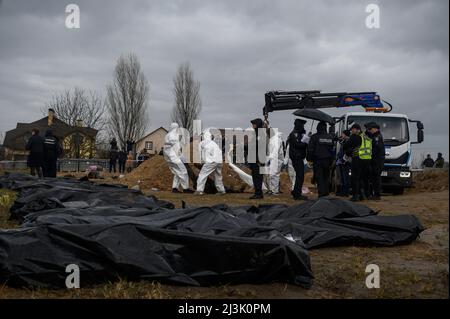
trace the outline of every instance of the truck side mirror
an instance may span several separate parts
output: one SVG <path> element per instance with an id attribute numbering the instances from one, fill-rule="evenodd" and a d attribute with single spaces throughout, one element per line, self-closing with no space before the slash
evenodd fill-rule
<path id="1" fill-rule="evenodd" d="M 424 127 L 423 123 L 419 121 L 418 123 L 417 121 L 417 129 L 419 130 L 423 130 L 424 128 Z M 423 131 L 422 134 L 423 136 Z"/>
<path id="2" fill-rule="evenodd" d="M 418 129 L 417 136 L 417 143 L 422 143 L 424 140 L 424 133 L 423 129 Z"/>

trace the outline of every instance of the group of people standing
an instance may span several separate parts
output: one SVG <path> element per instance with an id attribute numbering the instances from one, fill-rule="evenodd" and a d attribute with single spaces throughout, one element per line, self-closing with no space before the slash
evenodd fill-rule
<path id="1" fill-rule="evenodd" d="M 109 159 L 109 173 L 117 173 L 117 164 L 118 166 L 118 170 L 120 174 L 125 174 L 126 171 L 131 171 L 133 159 L 133 157 L 130 152 L 128 153 L 124 150 L 119 150 L 117 141 L 114 137 L 110 142 Z"/>
<path id="2" fill-rule="evenodd" d="M 439 152 L 435 161 L 428 153 L 425 159 L 422 163 L 422 167 L 425 168 L 444 168 L 445 164 L 445 161 L 443 157 L 443 154 Z"/>
<path id="3" fill-rule="evenodd" d="M 327 124 L 324 122 L 320 122 L 317 127 L 317 132 L 311 136 L 308 136 L 304 127 L 307 121 L 300 119 L 296 119 L 294 123 L 294 128 L 288 137 L 284 148 L 280 133 L 275 134 L 275 130 L 270 129 L 269 150 L 269 155 L 265 162 L 258 160 L 254 163 L 250 164 L 255 190 L 255 194 L 250 198 L 255 199 L 261 199 L 264 197 L 262 187 L 263 178 L 260 171 L 261 166 L 267 165 L 269 169 L 269 194 L 278 196 L 279 192 L 280 173 L 284 164 L 295 171 L 295 180 L 291 194 L 294 200 L 308 200 L 307 196 L 302 194 L 305 172 L 305 158 L 308 162 L 309 166 L 313 167 L 315 179 L 318 186 L 318 193 L 319 197 L 325 196 L 329 195 L 329 189 L 330 171 L 333 161 L 335 155 L 334 142 L 333 136 L 327 132 Z M 251 122 L 256 131 L 263 129 L 263 121 L 260 119 L 256 119 Z"/>
<path id="4" fill-rule="evenodd" d="M 377 200 L 381 199 L 381 176 L 383 169 L 385 157 L 385 148 L 383 138 L 378 124 L 374 122 L 366 123 L 364 132 L 359 124 L 353 124 L 350 131 L 344 131 L 341 137 L 341 142 L 342 153 L 338 158 L 337 165 L 343 177 L 341 181 L 347 182 L 341 183 L 342 187 L 339 195 L 348 196 L 348 190 L 350 185 L 352 189 L 352 201 L 359 201 L 368 199 Z M 348 181 L 349 167 L 351 170 L 351 177 L 349 184 Z"/>
<path id="5" fill-rule="evenodd" d="M 381 195 L 381 175 L 383 168 L 385 156 L 384 144 L 379 125 L 374 122 L 366 123 L 364 133 L 359 124 L 354 124 L 350 130 L 343 131 L 339 139 L 329 132 L 326 122 L 318 122 L 316 134 L 307 135 L 304 127 L 306 120 L 296 119 L 294 123 L 294 128 L 287 138 L 286 145 L 282 146 L 281 134 L 272 134 L 268 144 L 269 153 L 268 162 L 264 164 L 259 160 L 249 165 L 252 171 L 255 193 L 252 199 L 262 199 L 263 195 L 262 187 L 263 179 L 260 168 L 265 165 L 269 165 L 269 194 L 277 195 L 279 191 L 279 178 L 283 165 L 288 165 L 288 169 L 292 168 L 295 172 L 295 182 L 291 193 L 294 200 L 306 200 L 307 196 L 302 194 L 305 172 L 305 159 L 307 162 L 307 166 L 313 169 L 313 180 L 317 184 L 318 196 L 321 197 L 330 195 L 331 175 L 334 164 L 336 164 L 336 172 L 339 178 L 339 183 L 336 195 L 346 197 L 350 196 L 350 187 L 352 191 L 352 201 L 360 201 L 366 199 L 379 200 Z M 251 122 L 255 130 L 263 130 L 263 120 L 256 119 Z M 282 165 L 271 165 L 274 159 Z M 337 142 L 341 145 L 337 148 Z"/>
<path id="6" fill-rule="evenodd" d="M 265 129 L 263 120 L 258 118 L 251 121 L 252 126 L 256 133 L 255 136 L 258 142 L 262 134 L 268 134 L 267 152 L 259 152 L 260 143 L 255 143 L 256 149 L 255 159 L 247 163 L 251 172 L 254 190 L 254 194 L 250 199 L 264 199 L 263 187 L 264 175 L 261 168 L 266 167 L 269 172 L 267 176 L 268 193 L 272 195 L 278 195 L 280 191 L 280 174 L 284 165 L 295 172 L 295 179 L 291 194 L 294 200 L 305 200 L 309 199 L 302 192 L 305 174 L 305 159 L 308 165 L 313 171 L 313 179 L 317 186 L 319 197 L 328 196 L 330 192 L 332 170 L 335 163 L 339 181 L 337 195 L 350 197 L 350 187 L 352 191 L 352 201 L 359 201 L 370 198 L 376 200 L 380 199 L 381 191 L 381 176 L 385 155 L 384 144 L 379 125 L 373 122 L 366 123 L 364 133 L 358 124 L 354 124 L 350 130 L 344 130 L 339 138 L 329 132 L 327 122 L 319 122 L 315 134 L 307 134 L 305 128 L 306 120 L 296 119 L 294 123 L 294 128 L 287 138 L 286 145 L 283 145 L 282 134 L 273 128 Z M 211 133 L 207 130 L 203 134 L 203 139 L 199 146 L 199 150 L 203 164 L 197 180 L 196 194 L 203 195 L 206 181 L 209 175 L 213 174 L 216 187 L 220 195 L 224 194 L 225 190 L 222 179 L 223 151 L 213 140 Z M 173 123 L 165 139 L 163 154 L 173 175 L 172 193 L 194 193 L 189 187 L 189 175 L 182 157 L 182 146 L 178 124 Z M 261 154 L 267 154 L 263 159 Z"/>
<path id="7" fill-rule="evenodd" d="M 50 177 L 55 178 L 57 174 L 57 159 L 62 156 L 63 150 L 57 137 L 53 136 L 53 131 L 50 129 L 47 130 L 44 137 L 40 136 L 40 132 L 37 128 L 32 130 L 32 135 L 28 141 L 25 149 L 30 152 L 29 153 L 27 162 L 31 175 L 36 176 L 36 174 L 39 178 L 46 177 Z"/>

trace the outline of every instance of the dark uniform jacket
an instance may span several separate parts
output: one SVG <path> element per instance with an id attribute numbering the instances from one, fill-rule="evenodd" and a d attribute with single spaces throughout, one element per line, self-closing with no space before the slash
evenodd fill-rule
<path id="1" fill-rule="evenodd" d="M 111 149 L 110 152 L 110 161 L 112 162 L 116 162 L 118 160 L 119 154 L 118 150 L 114 149 Z"/>
<path id="2" fill-rule="evenodd" d="M 320 130 L 316 134 L 312 135 L 310 141 L 308 145 L 307 154 L 307 160 L 313 162 L 318 160 L 329 159 L 334 159 L 334 136 L 326 132 L 326 130 Z"/>
<path id="3" fill-rule="evenodd" d="M 301 160 L 305 159 L 307 151 L 308 144 L 301 142 L 301 141 L 303 137 L 306 132 L 303 127 L 299 125 L 295 127 L 293 131 L 290 134 L 287 141 L 287 145 L 289 146 L 289 155 L 290 159 L 294 161 Z"/>
<path id="4" fill-rule="evenodd" d="M 127 155 L 126 152 L 122 151 L 121 150 L 118 154 L 118 162 L 121 163 L 125 163 L 127 159 Z"/>
<path id="5" fill-rule="evenodd" d="M 370 136 L 372 140 L 372 159 L 379 160 L 384 160 L 385 158 L 385 147 L 383 138 L 380 132 L 375 135 L 370 134 Z"/>
<path id="6" fill-rule="evenodd" d="M 362 137 L 358 135 L 352 134 L 349 138 L 344 144 L 344 151 L 347 156 L 355 158 L 359 157 L 358 151 L 362 143 Z"/>
<path id="7" fill-rule="evenodd" d="M 57 138 L 52 135 L 49 135 L 45 137 L 44 142 L 45 160 L 49 162 L 52 162 L 57 161 L 58 157 L 60 157 L 62 153 L 62 149 Z"/>
<path id="8" fill-rule="evenodd" d="M 28 157 L 28 166 L 31 167 L 40 167 L 43 165 L 44 159 L 44 141 L 42 137 L 38 135 L 34 135 L 30 137 L 26 146 L 26 150 L 30 151 L 30 153 Z"/>

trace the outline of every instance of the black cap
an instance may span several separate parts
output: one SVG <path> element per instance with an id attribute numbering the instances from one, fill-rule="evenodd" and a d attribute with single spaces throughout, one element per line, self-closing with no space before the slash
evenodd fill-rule
<path id="1" fill-rule="evenodd" d="M 298 119 L 300 118 L 296 119 L 295 118 L 294 125 L 297 125 L 297 123 L 305 124 L 308 122 L 306 120 L 302 119 Z"/>
<path id="2" fill-rule="evenodd" d="M 356 129 L 361 130 L 361 128 L 359 124 L 356 123 L 352 125 L 351 130 Z"/>
<path id="3" fill-rule="evenodd" d="M 373 128 L 380 129 L 380 127 L 377 123 L 372 121 L 373 122 L 366 123 L 365 126 L 368 130 L 369 129 Z"/>
<path id="4" fill-rule="evenodd" d="M 350 136 L 351 134 L 350 130 L 344 130 L 342 133 L 347 136 Z"/>
<path id="5" fill-rule="evenodd" d="M 256 125 L 258 128 L 262 128 L 264 125 L 264 123 L 262 119 L 260 118 L 258 118 L 253 120 L 252 119 L 251 124 L 252 124 Z"/>

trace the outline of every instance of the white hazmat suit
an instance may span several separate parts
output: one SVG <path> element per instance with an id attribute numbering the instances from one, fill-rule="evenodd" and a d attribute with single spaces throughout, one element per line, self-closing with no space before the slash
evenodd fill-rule
<path id="1" fill-rule="evenodd" d="M 182 160 L 182 148 L 180 140 L 179 127 L 178 123 L 171 123 L 169 131 L 165 137 L 164 150 L 164 156 L 168 164 L 169 168 L 174 176 L 173 180 L 172 189 L 177 189 L 181 185 L 184 191 L 185 190 L 189 189 L 189 178 L 187 170 Z"/>
<path id="2" fill-rule="evenodd" d="M 209 131 L 205 131 L 203 135 L 204 139 L 199 145 L 199 149 L 201 156 L 202 162 L 204 163 L 200 172 L 198 176 L 197 183 L 197 193 L 203 193 L 207 179 L 210 174 L 214 173 L 214 179 L 216 188 L 219 193 L 225 193 L 225 189 L 223 184 L 222 175 L 222 166 L 223 160 L 222 155 L 222 151 L 220 148 L 212 139 L 211 133 Z"/>
<path id="3" fill-rule="evenodd" d="M 268 180 L 269 187 L 269 191 L 274 194 L 279 194 L 280 177 L 281 171 L 284 161 L 284 156 L 282 136 L 282 132 L 277 132 L 269 139 L 268 150 L 269 154 L 267 158 L 267 163 L 269 167 L 269 182 Z"/>

